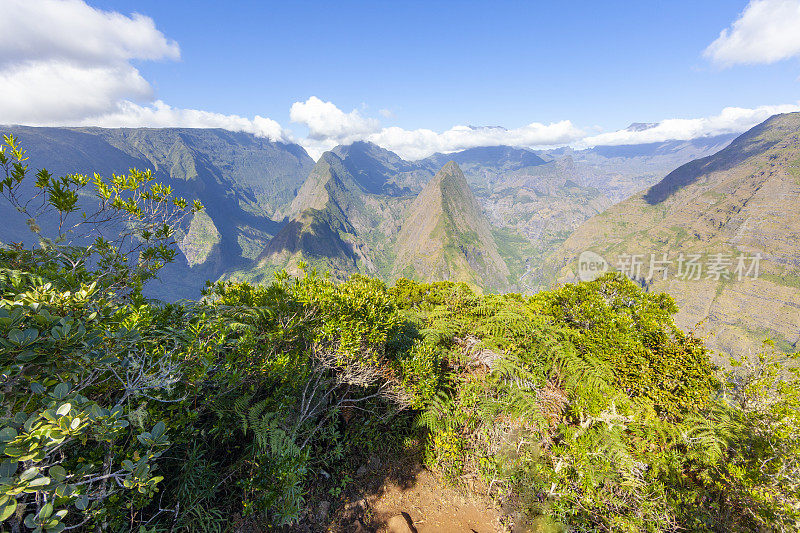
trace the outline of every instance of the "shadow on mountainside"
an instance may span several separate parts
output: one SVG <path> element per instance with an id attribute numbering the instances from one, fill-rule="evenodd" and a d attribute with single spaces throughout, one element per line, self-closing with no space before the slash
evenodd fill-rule
<path id="1" fill-rule="evenodd" d="M 748 158 L 761 154 L 779 143 L 783 139 L 762 135 L 770 129 L 770 125 L 763 123 L 737 138 L 727 147 L 713 155 L 692 161 L 679 167 L 670 173 L 662 180 L 647 191 L 644 196 L 645 201 L 651 205 L 659 204 L 684 187 L 696 182 L 703 176 L 715 172 L 726 171 L 740 164 Z"/>
<path id="2" fill-rule="evenodd" d="M 323 221 L 315 219 L 310 221 L 294 219 L 288 222 L 269 243 L 257 260 L 260 262 L 272 256 L 287 252 L 291 254 L 301 252 L 310 257 L 323 257 L 331 259 L 341 258 L 351 261 L 356 261 L 356 254 L 352 243 L 343 240 L 336 231 Z"/>

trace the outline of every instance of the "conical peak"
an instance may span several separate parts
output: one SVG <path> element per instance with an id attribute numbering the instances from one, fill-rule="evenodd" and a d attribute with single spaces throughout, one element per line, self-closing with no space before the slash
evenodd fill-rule
<path id="1" fill-rule="evenodd" d="M 450 174 L 463 175 L 462 171 L 456 162 L 451 160 L 443 166 L 439 173 L 442 174 Z"/>
<path id="2" fill-rule="evenodd" d="M 446 184 L 454 186 L 458 189 L 468 189 L 469 187 L 465 177 L 458 164 L 454 161 L 450 161 L 444 165 L 429 183 L 430 188 L 431 187 L 439 188 Z"/>

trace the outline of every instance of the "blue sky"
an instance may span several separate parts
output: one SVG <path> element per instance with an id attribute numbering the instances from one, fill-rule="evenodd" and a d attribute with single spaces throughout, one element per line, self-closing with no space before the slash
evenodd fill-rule
<path id="1" fill-rule="evenodd" d="M 279 2 L 88 1 L 70 0 L 56 9 L 57 0 L 0 0 L 0 4 L 23 11 L 20 18 L 50 13 L 55 31 L 81 33 L 65 6 L 74 10 L 74 20 L 84 24 L 86 8 L 103 12 L 96 24 L 121 29 L 119 18 L 139 13 L 152 20 L 153 29 L 138 34 L 168 41 L 161 53 L 142 53 L 132 35 L 129 54 L 105 60 L 98 52 L 92 61 L 112 66 L 120 77 L 138 73 L 140 87 L 130 94 L 111 87 L 109 101 L 147 106 L 158 100 L 175 109 L 199 110 L 251 119 L 257 115 L 275 121 L 288 139 L 303 141 L 312 150 L 361 137 L 414 146 L 407 155 L 425 143 L 425 134 L 412 142 L 404 132 L 425 129 L 440 134 L 458 125 L 497 126 L 513 129 L 536 123 L 546 127 L 569 120 L 569 127 L 553 128 L 552 136 L 519 134 L 512 142 L 554 144 L 625 128 L 630 123 L 718 116 L 726 106 L 752 110 L 764 106 L 796 106 L 800 98 L 800 36 L 800 9 L 800 0 L 709 1 L 437 2 Z M 7 111 L 10 121 L 32 123 L 121 125 L 107 118 L 98 105 L 72 115 L 15 115 Z M 704 55 L 704 50 L 747 11 L 742 42 L 727 43 L 727 60 Z M 783 37 L 768 44 L 777 60 L 755 42 L 777 33 Z M 28 49 L 8 51 L 25 57 L 42 37 L 33 34 Z M 72 46 L 54 41 L 42 46 L 36 61 L 51 48 Z M 73 62 L 87 69 L 85 56 L 64 52 Z M 293 103 L 308 103 L 311 96 L 319 99 L 291 114 Z M 396 127 L 394 135 L 377 136 L 378 129 Z M 13 81 L 35 75 L 14 73 Z M 736 128 L 747 121 L 738 117 Z"/>

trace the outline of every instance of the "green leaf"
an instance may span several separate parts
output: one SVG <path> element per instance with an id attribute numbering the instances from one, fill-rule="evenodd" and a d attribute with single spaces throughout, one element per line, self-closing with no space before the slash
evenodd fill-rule
<path id="1" fill-rule="evenodd" d="M 0 463 L 0 478 L 9 478 L 13 476 L 16 471 L 18 467 L 18 462 L 13 460 L 7 460 Z"/>
<path id="2" fill-rule="evenodd" d="M 72 492 L 72 486 L 65 484 L 61 484 L 56 487 L 54 492 L 57 497 L 62 498 L 68 497 Z"/>
<path id="3" fill-rule="evenodd" d="M 60 400 L 64 398 L 69 394 L 70 388 L 67 383 L 60 383 L 54 388 L 53 395 L 56 399 Z"/>
<path id="4" fill-rule="evenodd" d="M 88 507 L 89 501 L 89 497 L 86 493 L 75 500 L 75 505 L 77 509 L 82 511 L 86 509 Z"/>
<path id="5" fill-rule="evenodd" d="M 40 469 L 36 467 L 31 467 L 24 471 L 20 476 L 20 480 L 24 482 L 28 481 L 32 479 L 38 475 L 40 471 Z"/>
<path id="6" fill-rule="evenodd" d="M 157 439 L 164 434 L 166 427 L 163 421 L 159 421 L 153 428 L 151 432 L 152 436 L 154 440 Z"/>
<path id="7" fill-rule="evenodd" d="M 28 487 L 40 487 L 48 485 L 51 481 L 49 477 L 43 477 L 40 477 L 33 480 L 28 483 Z"/>
<path id="8" fill-rule="evenodd" d="M 52 503 L 47 503 L 43 505 L 38 515 L 39 521 L 43 521 L 51 516 L 53 511 L 53 507 Z"/>
<path id="9" fill-rule="evenodd" d="M 72 407 L 70 403 L 65 403 L 58 408 L 56 412 L 57 415 L 63 416 L 67 415 L 70 411 Z"/>
<path id="10" fill-rule="evenodd" d="M 67 474 L 66 470 L 60 465 L 55 465 L 49 468 L 48 474 L 54 481 L 59 482 L 63 481 L 66 478 Z"/>
<path id="11" fill-rule="evenodd" d="M 0 430 L 0 443 L 4 443 L 12 441 L 17 437 L 17 432 L 14 428 L 10 427 L 5 427 Z"/>
<path id="12" fill-rule="evenodd" d="M 60 533 L 64 531 L 66 526 L 63 522 L 57 522 L 54 526 L 45 528 L 46 533 Z"/>
<path id="13" fill-rule="evenodd" d="M 0 506 L 0 522 L 2 522 L 9 518 L 15 511 L 17 506 L 17 502 L 16 499 L 11 499 Z"/>

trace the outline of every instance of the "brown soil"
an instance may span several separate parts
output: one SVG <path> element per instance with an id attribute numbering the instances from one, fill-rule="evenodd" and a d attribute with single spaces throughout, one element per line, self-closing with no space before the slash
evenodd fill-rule
<path id="1" fill-rule="evenodd" d="M 349 494 L 348 502 L 339 506 L 326 530 L 340 532 L 352 531 L 384 533 L 395 531 L 388 527 L 390 519 L 402 514 L 417 533 L 458 532 L 492 533 L 505 531 L 502 525 L 502 513 L 491 500 L 477 493 L 453 487 L 444 482 L 417 461 L 407 457 L 385 462 L 373 458 L 364 472 L 355 477 L 353 484 L 357 489 Z"/>
<path id="2" fill-rule="evenodd" d="M 495 509 L 492 503 L 476 496 L 465 494 L 440 482 L 429 470 L 421 469 L 417 473 L 411 486 L 406 486 L 390 481 L 385 482 L 379 493 L 366 498 L 369 508 L 372 512 L 372 522 L 378 532 L 389 531 L 385 526 L 391 517 L 404 513 L 418 533 L 455 532 L 491 533 L 502 530 L 500 522 L 501 513 Z"/>

